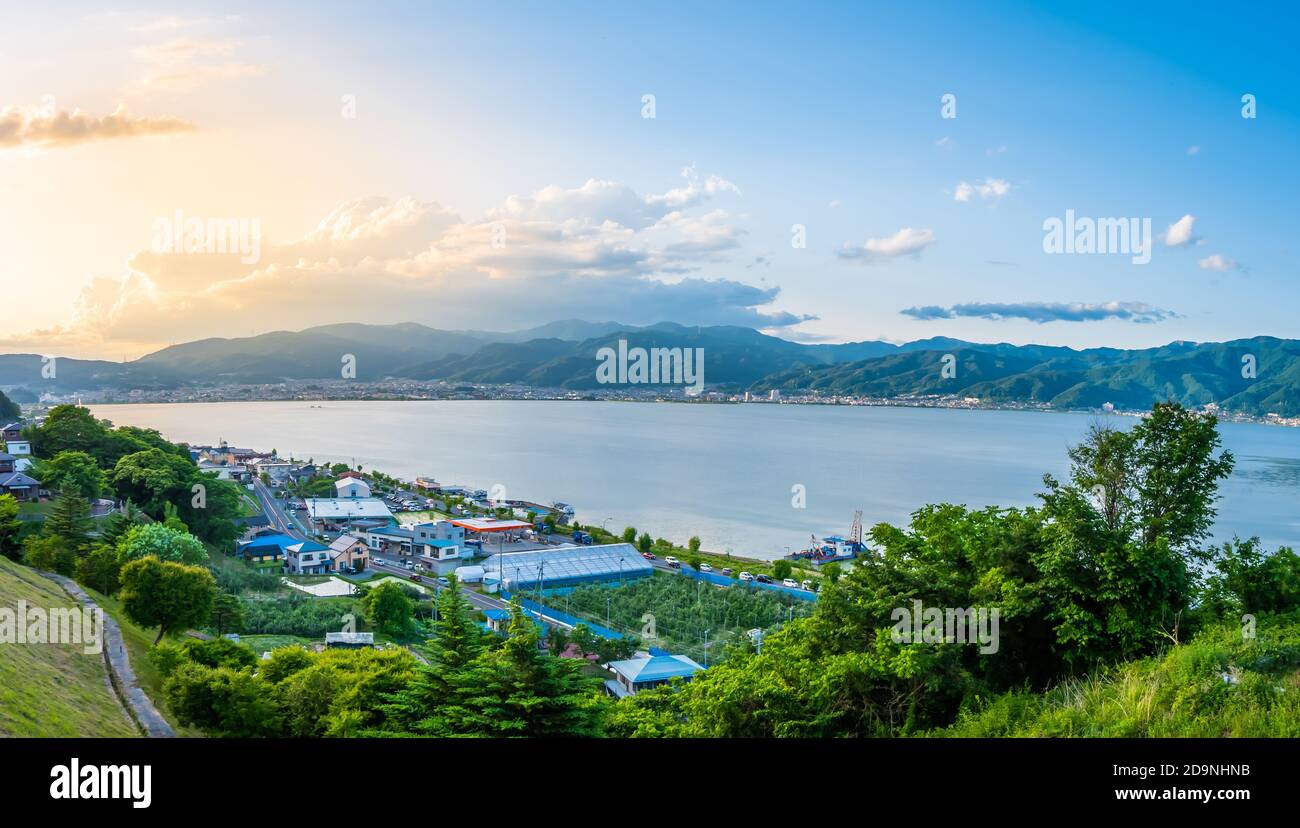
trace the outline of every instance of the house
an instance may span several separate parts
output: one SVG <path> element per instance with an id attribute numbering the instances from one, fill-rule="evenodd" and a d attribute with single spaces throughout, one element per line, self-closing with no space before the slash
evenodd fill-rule
<path id="1" fill-rule="evenodd" d="M 22 424 L 15 422 L 4 426 L 0 431 L 0 442 L 8 443 L 12 441 L 21 440 Z"/>
<path id="2" fill-rule="evenodd" d="M 236 556 L 243 559 L 258 568 L 269 567 L 278 567 L 283 564 L 287 547 L 299 543 L 297 539 L 282 533 L 262 533 L 249 540 L 236 543 Z"/>
<path id="3" fill-rule="evenodd" d="M 458 562 L 463 558 L 472 558 L 472 551 L 447 540 L 434 540 L 424 545 L 420 557 L 419 565 L 424 569 L 432 571 L 436 570 L 440 572 L 450 568 L 445 562 L 452 561 Z"/>
<path id="4" fill-rule="evenodd" d="M 675 678 L 689 680 L 704 667 L 685 655 L 648 655 L 642 657 L 608 663 L 606 667 L 615 677 L 604 682 L 606 689 L 613 697 L 622 698 L 664 684 Z"/>
<path id="5" fill-rule="evenodd" d="M 250 464 L 253 472 L 259 476 L 265 474 L 269 484 L 273 486 L 282 486 L 289 480 L 294 464 L 273 458 L 266 459 L 259 459 Z"/>
<path id="6" fill-rule="evenodd" d="M 412 544 L 414 533 L 411 529 L 387 526 L 364 529 L 353 533 L 360 535 L 372 552 L 381 553 L 397 554 L 402 556 L 411 554 Z"/>
<path id="7" fill-rule="evenodd" d="M 11 473 L 15 471 L 15 464 L 17 457 L 6 452 L 0 452 L 0 473 Z"/>
<path id="8" fill-rule="evenodd" d="M 14 456 L 13 471 L 24 472 L 31 468 L 33 464 L 31 457 L 31 447 L 30 442 L 23 440 L 13 440 L 6 443 L 6 452 Z"/>
<path id="9" fill-rule="evenodd" d="M 40 483 L 33 478 L 23 473 L 10 470 L 6 472 L 0 472 L 0 493 L 9 494 L 19 501 L 35 500 L 39 498 L 40 492 Z"/>
<path id="10" fill-rule="evenodd" d="M 414 542 L 421 545 L 430 543 L 434 541 L 449 541 L 457 545 L 464 545 L 465 537 L 465 529 L 449 520 L 437 520 L 435 521 L 418 523 L 411 527 Z"/>
<path id="11" fill-rule="evenodd" d="M 336 498 L 371 498 L 371 489 L 368 483 L 358 477 L 346 476 L 339 479 L 335 482 Z"/>
<path id="12" fill-rule="evenodd" d="M 350 570 L 361 571 L 365 569 L 368 559 L 368 547 L 365 541 L 351 534 L 342 534 L 330 544 L 329 548 L 333 570 L 337 572 Z"/>
<path id="13" fill-rule="evenodd" d="M 325 636 L 325 647 L 330 648 L 358 649 L 374 646 L 374 634 L 370 632 L 327 632 Z"/>
<path id="14" fill-rule="evenodd" d="M 332 551 L 327 547 L 313 541 L 300 541 L 285 547 L 285 565 L 287 570 L 294 574 L 325 574 L 333 570 Z"/>

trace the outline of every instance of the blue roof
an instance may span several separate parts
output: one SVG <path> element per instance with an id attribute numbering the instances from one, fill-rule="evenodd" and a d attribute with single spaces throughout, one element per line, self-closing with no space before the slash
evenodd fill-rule
<path id="1" fill-rule="evenodd" d="M 685 655 L 663 655 L 612 662 L 608 666 L 634 683 L 666 680 L 675 677 L 689 677 L 706 668 Z"/>
<path id="2" fill-rule="evenodd" d="M 508 619 L 510 616 L 509 612 L 505 610 L 494 608 L 484 609 L 484 613 L 489 619 L 496 620 L 501 620 Z"/>
<path id="3" fill-rule="evenodd" d="M 301 542 L 297 539 L 282 533 L 277 533 L 258 536 L 240 546 L 240 551 L 251 549 L 256 549 L 270 546 L 274 546 L 281 550 L 286 547 Z"/>

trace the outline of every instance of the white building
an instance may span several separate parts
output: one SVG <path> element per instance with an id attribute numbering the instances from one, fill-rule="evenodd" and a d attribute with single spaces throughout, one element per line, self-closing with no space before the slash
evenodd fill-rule
<path id="1" fill-rule="evenodd" d="M 344 477 L 335 482 L 336 498 L 371 498 L 371 489 L 368 483 L 361 478 L 351 477 Z"/>

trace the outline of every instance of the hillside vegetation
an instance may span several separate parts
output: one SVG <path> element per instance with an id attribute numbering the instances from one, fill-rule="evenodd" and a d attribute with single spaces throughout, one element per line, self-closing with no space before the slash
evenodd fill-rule
<path id="1" fill-rule="evenodd" d="M 974 700 L 953 726 L 926 734 L 933 736 L 984 737 L 1108 737 L 1135 738 L 1300 737 L 1300 619 L 1293 615 L 1279 619 L 1261 618 L 1256 639 L 1244 638 L 1240 625 L 1221 625 L 1202 631 L 1189 643 L 1172 647 L 1159 656 L 1124 663 L 1086 678 L 1069 680 L 1045 693 L 1015 692 L 988 699 Z"/>
<path id="2" fill-rule="evenodd" d="M 140 735 L 109 684 L 103 655 L 86 653 L 80 644 L 18 644 L 0 644 L 0 737 L 128 737 Z M 72 607 L 77 605 L 59 586 L 28 569 L 0 556 L 0 606 L 15 610 L 19 601 L 26 601 L 29 607 L 54 608 Z"/>

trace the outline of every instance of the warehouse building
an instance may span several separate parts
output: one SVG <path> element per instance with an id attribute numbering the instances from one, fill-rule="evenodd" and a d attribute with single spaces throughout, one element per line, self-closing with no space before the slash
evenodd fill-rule
<path id="1" fill-rule="evenodd" d="M 509 592 L 537 590 L 552 591 L 599 583 L 618 583 L 652 576 L 653 568 L 630 543 L 567 547 L 491 555 L 483 564 L 486 578 L 498 578 L 502 590 Z"/>

